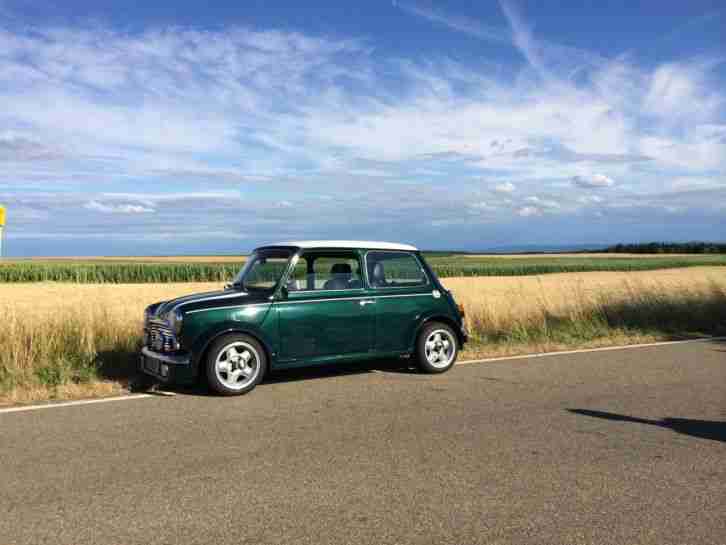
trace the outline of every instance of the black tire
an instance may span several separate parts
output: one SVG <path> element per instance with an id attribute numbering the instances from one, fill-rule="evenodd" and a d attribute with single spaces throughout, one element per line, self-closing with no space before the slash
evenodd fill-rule
<path id="1" fill-rule="evenodd" d="M 222 336 L 214 341 L 207 352 L 205 360 L 206 376 L 209 387 L 215 392 L 225 396 L 240 395 L 250 392 L 261 382 L 267 370 L 267 357 L 264 348 L 254 337 L 244 334 L 233 333 Z M 217 370 L 218 359 L 222 359 L 220 367 L 224 367 L 226 362 L 231 361 L 225 366 L 232 370 Z M 231 359 L 229 355 L 231 349 L 235 352 Z M 249 376 L 242 370 L 250 370 Z M 235 375 L 241 380 L 234 382 Z M 239 386 L 232 386 L 233 382 Z M 251 354 L 248 360 L 246 355 Z M 255 361 L 254 365 L 250 362 Z"/>
<path id="2" fill-rule="evenodd" d="M 458 356 L 459 347 L 457 335 L 451 327 L 444 323 L 440 322 L 431 322 L 424 325 L 417 339 L 415 357 L 418 368 L 425 373 L 434 374 L 439 374 L 448 371 L 454 364 Z M 430 360 L 434 357 L 433 352 L 439 353 L 439 362 Z M 435 342 L 434 346 L 429 347 L 429 351 L 427 353 L 427 342 Z M 435 341 L 436 333 L 439 333 L 439 341 Z M 433 335 L 434 339 L 430 339 Z"/>

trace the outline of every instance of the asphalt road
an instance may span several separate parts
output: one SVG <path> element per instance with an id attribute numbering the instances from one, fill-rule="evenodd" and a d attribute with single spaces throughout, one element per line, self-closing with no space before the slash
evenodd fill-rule
<path id="1" fill-rule="evenodd" d="M 422 376 L 392 364 L 374 367 L 348 366 L 344 372 L 312 370 L 278 375 L 242 398 L 218 398 L 196 393 L 0 415 L 0 544 L 294 543 L 299 544 L 487 543 L 726 544 L 726 343 L 699 343 L 458 366 L 443 376 Z"/>

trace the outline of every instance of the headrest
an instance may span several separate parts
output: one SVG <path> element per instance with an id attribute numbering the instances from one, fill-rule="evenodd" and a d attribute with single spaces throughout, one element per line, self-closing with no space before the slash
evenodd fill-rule
<path id="1" fill-rule="evenodd" d="M 331 270 L 331 274 L 352 274 L 352 270 L 350 265 L 346 263 L 337 263 L 332 266 Z"/>

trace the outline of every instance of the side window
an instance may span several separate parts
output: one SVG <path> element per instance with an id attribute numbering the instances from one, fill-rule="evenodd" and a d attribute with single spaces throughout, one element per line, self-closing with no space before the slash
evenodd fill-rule
<path id="1" fill-rule="evenodd" d="M 340 290 L 362 288 L 361 271 L 360 263 L 357 255 L 352 252 L 316 252 L 301 255 L 289 278 L 287 286 L 289 291 Z"/>
<path id="2" fill-rule="evenodd" d="M 304 256 L 300 256 L 288 279 L 287 288 L 290 291 L 302 291 L 315 288 L 308 288 L 308 276 L 307 271 L 308 267 L 308 263 Z M 310 275 L 310 280 L 314 282 L 314 277 Z"/>
<path id="3" fill-rule="evenodd" d="M 366 259 L 368 270 L 368 277 L 372 287 L 408 287 L 426 285 L 428 281 L 425 272 L 415 256 L 404 252 L 378 252 L 372 251 L 367 254 Z"/>

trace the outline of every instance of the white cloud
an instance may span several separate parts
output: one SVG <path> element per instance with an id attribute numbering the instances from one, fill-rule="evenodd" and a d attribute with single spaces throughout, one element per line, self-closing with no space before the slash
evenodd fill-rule
<path id="1" fill-rule="evenodd" d="M 712 62 L 686 64 L 679 63 L 667 63 L 657 67 L 650 77 L 648 90 L 643 102 L 643 108 L 645 112 L 658 116 L 665 120 L 679 121 L 684 118 L 692 120 L 707 120 L 723 102 L 723 97 L 714 89 L 709 86 L 706 81 L 706 76 Z"/>
<path id="2" fill-rule="evenodd" d="M 136 204 L 107 204 L 95 200 L 91 200 L 84 204 L 85 209 L 97 212 L 112 214 L 135 214 L 152 213 L 156 211 L 152 208 Z"/>
<path id="3" fill-rule="evenodd" d="M 530 196 L 524 199 L 527 202 L 536 205 L 541 208 L 556 209 L 560 208 L 560 204 L 554 200 L 548 199 L 542 199 L 536 196 Z"/>
<path id="4" fill-rule="evenodd" d="M 532 206 L 525 206 L 520 208 L 517 212 L 519 216 L 524 217 L 528 217 L 540 215 L 542 213 L 540 209 L 536 207 Z"/>
<path id="5" fill-rule="evenodd" d="M 485 213 L 493 213 L 497 208 L 484 201 L 478 201 L 467 205 L 469 214 L 476 215 L 480 215 Z"/>
<path id="6" fill-rule="evenodd" d="M 504 182 L 506 183 L 497 184 L 494 189 L 495 192 L 505 194 L 510 194 L 516 191 L 516 187 L 510 182 Z"/>
<path id="7" fill-rule="evenodd" d="M 572 182 L 577 186 L 584 188 L 600 188 L 613 186 L 616 183 L 610 178 L 602 174 L 590 174 L 588 175 L 577 175 L 572 178 Z"/>
<path id="8" fill-rule="evenodd" d="M 602 197 L 595 195 L 586 195 L 578 197 L 578 202 L 582 204 L 595 204 L 602 203 L 604 199 Z"/>

